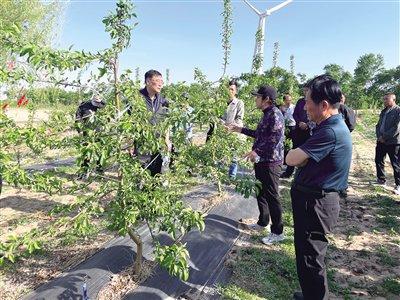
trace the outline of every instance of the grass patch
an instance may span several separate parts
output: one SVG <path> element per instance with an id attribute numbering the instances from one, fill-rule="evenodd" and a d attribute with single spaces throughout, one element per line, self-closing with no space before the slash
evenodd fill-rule
<path id="1" fill-rule="evenodd" d="M 219 287 L 219 291 L 224 299 L 291 299 L 294 292 L 300 289 L 297 276 L 293 238 L 293 220 L 290 196 L 290 190 L 285 186 L 281 191 L 281 200 L 283 211 L 284 232 L 287 237 L 285 241 L 273 246 L 265 246 L 260 242 L 260 238 L 265 236 L 265 232 L 257 233 L 250 236 L 250 240 L 255 246 L 239 249 L 239 255 L 237 260 L 233 266 L 233 276 L 230 283 L 224 287 Z"/>
<path id="2" fill-rule="evenodd" d="M 378 249 L 378 255 L 380 263 L 381 263 L 384 265 L 394 267 L 398 265 L 398 260 L 391 255 L 390 254 L 388 250 L 383 246 L 381 244 Z"/>
<path id="3" fill-rule="evenodd" d="M 345 300 L 350 299 L 351 299 L 350 295 L 350 291 L 351 292 L 349 287 L 342 287 L 336 283 L 335 279 L 335 275 L 337 271 L 334 269 L 327 269 L 327 275 L 330 293 L 334 293 L 336 295 L 341 295 Z"/>
<path id="4" fill-rule="evenodd" d="M 400 278 L 388 278 L 384 280 L 382 286 L 385 291 L 396 295 L 400 295 Z"/>
<path id="5" fill-rule="evenodd" d="M 359 111 L 358 114 L 357 122 L 355 130 L 356 131 L 360 133 L 365 137 L 369 139 L 374 140 L 376 139 L 375 134 L 375 127 L 378 122 L 379 118 L 379 111 L 374 112 L 370 110 L 366 111 Z"/>
<path id="6" fill-rule="evenodd" d="M 399 220 L 400 212 L 400 203 L 396 201 L 393 197 L 386 195 L 367 195 L 366 199 L 370 205 L 378 208 L 377 215 L 377 220 L 380 226 L 380 228 L 389 231 L 390 234 L 394 235 L 400 233 L 400 218 Z"/>
<path id="7" fill-rule="evenodd" d="M 219 292 L 222 296 L 223 299 L 244 300 L 254 300 L 265 299 L 252 294 L 237 286 L 233 284 L 225 287 L 220 287 L 218 288 Z"/>
<path id="8" fill-rule="evenodd" d="M 293 242 L 289 241 L 269 249 L 252 247 L 240 250 L 241 257 L 235 264 L 233 268 L 234 277 L 230 284 L 224 287 L 220 287 L 220 291 L 224 299 L 290 299 L 294 291 L 299 289 L 297 277 Z"/>

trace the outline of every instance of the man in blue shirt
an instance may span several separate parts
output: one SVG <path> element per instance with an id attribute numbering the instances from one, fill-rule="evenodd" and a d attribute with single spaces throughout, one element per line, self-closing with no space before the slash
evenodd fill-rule
<path id="1" fill-rule="evenodd" d="M 286 160 L 286 164 L 298 167 L 291 190 L 294 225 L 294 233 L 297 271 L 302 293 L 295 293 L 295 299 L 305 299 L 316 300 L 329 298 L 329 293 L 326 272 L 325 259 L 328 243 L 326 234 L 332 231 L 337 222 L 339 214 L 339 193 L 347 188 L 347 183 L 351 160 L 352 146 L 350 132 L 338 110 L 342 93 L 337 82 L 327 75 L 322 75 L 315 78 L 308 83 L 308 90 L 306 94 L 306 109 L 309 119 L 317 124 L 312 136 L 302 145 L 288 153 Z"/>
<path id="2" fill-rule="evenodd" d="M 282 216 L 282 208 L 279 199 L 279 176 L 282 167 L 284 151 L 284 119 L 282 113 L 277 107 L 275 102 L 277 94 L 275 89 L 269 86 L 261 86 L 258 91 L 252 93 L 256 98 L 256 107 L 263 111 L 263 116 L 255 130 L 242 127 L 232 124 L 228 126 L 229 130 L 240 133 L 254 138 L 252 150 L 244 156 L 254 163 L 255 175 L 262 185 L 261 190 L 257 196 L 257 201 L 260 212 L 258 222 L 249 226 L 253 230 L 263 230 L 272 220 L 271 229 L 271 233 L 266 237 L 262 239 L 263 243 L 269 245 L 284 240 Z"/>

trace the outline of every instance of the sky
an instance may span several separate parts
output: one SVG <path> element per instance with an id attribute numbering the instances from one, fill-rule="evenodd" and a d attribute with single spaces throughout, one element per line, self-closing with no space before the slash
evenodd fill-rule
<path id="1" fill-rule="evenodd" d="M 383 1 L 328 1 L 295 0 L 287 6 L 273 13 L 266 21 L 265 55 L 264 68 L 270 68 L 272 64 L 273 44 L 279 41 L 280 49 L 278 65 L 286 69 L 290 69 L 290 56 L 295 55 L 295 73 L 306 73 L 309 77 L 323 73 L 323 66 L 332 63 L 338 64 L 353 73 L 358 58 L 365 53 L 383 54 L 386 68 L 393 68 L 400 65 L 400 0 Z M 158 69 L 165 77 L 165 69 L 170 69 L 170 82 L 186 81 L 192 83 L 195 66 L 201 69 L 210 81 L 221 77 L 223 53 L 221 43 L 222 1 L 204 0 L 142 0 L 134 1 L 138 24 L 132 32 L 131 46 L 122 53 L 120 65 L 122 69 L 134 69 L 139 66 L 141 77 L 148 69 Z M 73 49 L 94 51 L 109 47 L 110 41 L 102 23 L 102 18 L 115 8 L 115 1 L 85 0 L 70 0 L 65 11 L 64 21 L 55 45 L 60 48 L 66 48 L 73 45 Z M 234 76 L 250 71 L 259 17 L 241 0 L 233 0 L 233 34 L 231 40 L 232 49 L 227 75 Z M 284 1 L 249 1 L 261 11 L 272 7 Z"/>

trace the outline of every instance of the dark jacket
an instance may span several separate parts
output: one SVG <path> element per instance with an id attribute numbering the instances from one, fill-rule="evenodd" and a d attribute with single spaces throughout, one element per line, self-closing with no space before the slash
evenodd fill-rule
<path id="1" fill-rule="evenodd" d="M 350 132 L 351 132 L 355 129 L 356 123 L 356 116 L 354 111 L 350 108 L 344 104 L 340 104 L 339 108 L 338 110 L 340 114 L 342 114 L 344 120 Z"/>
<path id="2" fill-rule="evenodd" d="M 252 130 L 247 128 L 242 128 L 241 133 L 251 137 L 255 138 L 252 149 L 260 156 L 260 161 L 269 166 L 277 165 L 283 163 L 284 149 L 284 133 L 285 125 L 283 116 L 280 110 L 275 106 L 270 106 L 263 111 L 263 116 L 258 125 L 256 130 Z"/>
<path id="3" fill-rule="evenodd" d="M 300 122 L 308 123 L 309 121 L 308 119 L 306 110 L 304 109 L 306 101 L 305 102 L 305 98 L 300 98 L 297 102 L 294 110 L 293 117 L 296 122 L 296 127 L 298 128 Z"/>
<path id="4" fill-rule="evenodd" d="M 93 101 L 89 100 L 91 101 L 82 102 L 79 106 L 76 112 L 75 117 L 75 122 L 78 123 L 82 123 L 84 128 L 90 123 L 90 116 L 95 113 L 99 109 L 103 108 L 105 106 L 105 102 L 101 101 L 102 102 L 97 102 Z M 79 129 L 78 127 L 78 131 L 80 131 Z"/>
<path id="5" fill-rule="evenodd" d="M 388 108 L 383 109 L 380 114 L 379 120 L 376 126 L 376 136 L 378 140 L 381 136 L 384 140 L 384 144 L 391 145 L 396 144 L 400 144 L 400 131 L 399 127 L 400 119 L 400 107 L 396 105 L 394 107 Z M 383 132 L 381 132 L 381 126 L 383 119 L 385 112 L 386 114 L 386 120 L 384 125 Z"/>
<path id="6" fill-rule="evenodd" d="M 146 104 L 148 110 L 153 113 L 153 114 L 150 120 L 150 123 L 154 125 L 158 124 L 167 114 L 169 105 L 168 101 L 158 93 L 153 101 L 151 98 L 150 98 L 146 88 L 144 88 L 139 91 L 145 100 Z"/>

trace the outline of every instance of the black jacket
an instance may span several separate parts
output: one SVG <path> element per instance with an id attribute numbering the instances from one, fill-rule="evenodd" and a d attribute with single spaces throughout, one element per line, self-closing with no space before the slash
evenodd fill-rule
<path id="1" fill-rule="evenodd" d="M 340 104 L 340 106 L 338 110 L 342 115 L 347 126 L 350 132 L 351 132 L 355 129 L 356 123 L 356 116 L 354 111 L 350 108 L 344 104 Z"/>
<path id="2" fill-rule="evenodd" d="M 376 136 L 378 140 L 381 136 L 384 140 L 384 144 L 391 145 L 400 144 L 400 130 L 399 126 L 400 122 L 400 107 L 396 105 L 391 108 L 386 108 L 381 111 L 380 115 L 379 120 L 376 126 Z M 387 112 L 385 124 L 384 129 L 383 135 L 380 131 L 381 126 L 383 114 Z"/>
<path id="3" fill-rule="evenodd" d="M 97 102 L 93 101 L 89 100 L 91 101 L 82 102 L 79 106 L 76 112 L 75 117 L 75 122 L 78 123 L 82 123 L 84 127 L 89 123 L 90 117 L 92 114 L 96 113 L 97 110 L 102 108 L 105 106 L 105 102 L 101 101 L 102 102 Z"/>

